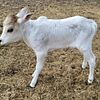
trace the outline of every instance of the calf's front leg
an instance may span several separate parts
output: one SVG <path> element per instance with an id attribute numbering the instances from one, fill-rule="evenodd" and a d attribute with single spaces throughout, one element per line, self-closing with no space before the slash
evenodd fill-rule
<path id="1" fill-rule="evenodd" d="M 40 73 L 43 68 L 44 63 L 46 55 L 47 55 L 47 52 L 46 51 L 42 51 L 40 52 L 36 52 L 37 62 L 36 64 L 36 68 L 33 74 L 32 73 L 32 77 L 33 77 L 31 82 L 30 85 L 31 87 L 35 87 L 36 84 Z"/>

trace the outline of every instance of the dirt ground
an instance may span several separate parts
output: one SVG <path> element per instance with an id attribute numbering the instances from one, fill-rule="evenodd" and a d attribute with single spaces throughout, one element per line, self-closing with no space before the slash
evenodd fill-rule
<path id="1" fill-rule="evenodd" d="M 22 42 L 20 42 L 14 43 L 4 47 L 0 47 L 0 100 L 100 100 L 100 0 L 0 0 L 0 34 L 2 31 L 2 23 L 5 17 L 10 13 L 15 13 L 15 14 L 23 7 L 27 5 L 29 6 L 31 12 L 33 13 L 32 18 L 34 19 L 42 15 L 44 15 L 48 17 L 49 18 L 63 18 L 76 15 L 80 15 L 94 19 L 98 24 L 98 31 L 93 41 L 93 50 L 96 56 L 95 80 L 94 81 L 92 85 L 87 85 L 88 71 L 89 71 L 88 67 L 86 68 L 84 74 L 81 68 L 81 64 L 83 59 L 83 57 L 79 51 L 75 49 L 64 49 L 56 50 L 52 52 L 49 53 L 47 58 L 45 64 L 44 68 L 38 80 L 38 82 L 34 90 L 27 87 L 31 80 L 31 75 L 35 68 L 36 61 L 36 57 L 33 51 L 29 48 Z"/>

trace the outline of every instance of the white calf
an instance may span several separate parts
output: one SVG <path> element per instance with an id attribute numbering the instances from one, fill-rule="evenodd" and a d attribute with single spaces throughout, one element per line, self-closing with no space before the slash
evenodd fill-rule
<path id="1" fill-rule="evenodd" d="M 45 59 L 49 50 L 53 50 L 54 49 L 71 47 L 76 48 L 80 50 L 84 57 L 82 68 L 85 68 L 88 62 L 89 66 L 89 73 L 88 82 L 91 84 L 94 78 L 94 71 L 95 61 L 95 57 L 92 51 L 92 40 L 97 30 L 97 26 L 96 22 L 90 19 L 80 16 L 76 16 L 64 19 L 48 19 L 47 17 L 43 16 L 42 16 L 35 20 L 31 20 L 30 18 L 31 14 L 27 12 L 29 11 L 28 10 L 25 6 L 17 15 L 8 15 L 4 21 L 3 26 L 3 32 L 0 38 L 1 45 L 2 45 L 18 41 L 19 40 L 23 39 L 25 43 L 35 51 L 37 59 L 37 62 L 35 71 L 32 75 L 33 78 L 30 85 L 31 87 L 35 87 L 38 77 L 43 67 Z"/>

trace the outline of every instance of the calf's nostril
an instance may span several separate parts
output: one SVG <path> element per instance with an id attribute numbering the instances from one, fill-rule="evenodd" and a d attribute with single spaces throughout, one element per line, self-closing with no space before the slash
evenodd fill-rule
<path id="1" fill-rule="evenodd" d="M 2 41 L 3 40 L 0 40 L 0 44 Z"/>

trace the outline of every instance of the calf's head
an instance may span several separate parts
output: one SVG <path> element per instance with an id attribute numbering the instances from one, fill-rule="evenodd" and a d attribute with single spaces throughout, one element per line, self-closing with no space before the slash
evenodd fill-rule
<path id="1" fill-rule="evenodd" d="M 28 13 L 28 8 L 26 7 L 22 9 L 17 13 L 19 14 L 15 15 L 8 15 L 5 19 L 3 23 L 3 29 L 0 39 L 1 46 L 2 45 L 10 43 L 16 42 L 22 39 L 23 33 L 23 28 L 25 24 L 29 19 L 31 15 L 32 14 Z"/>

